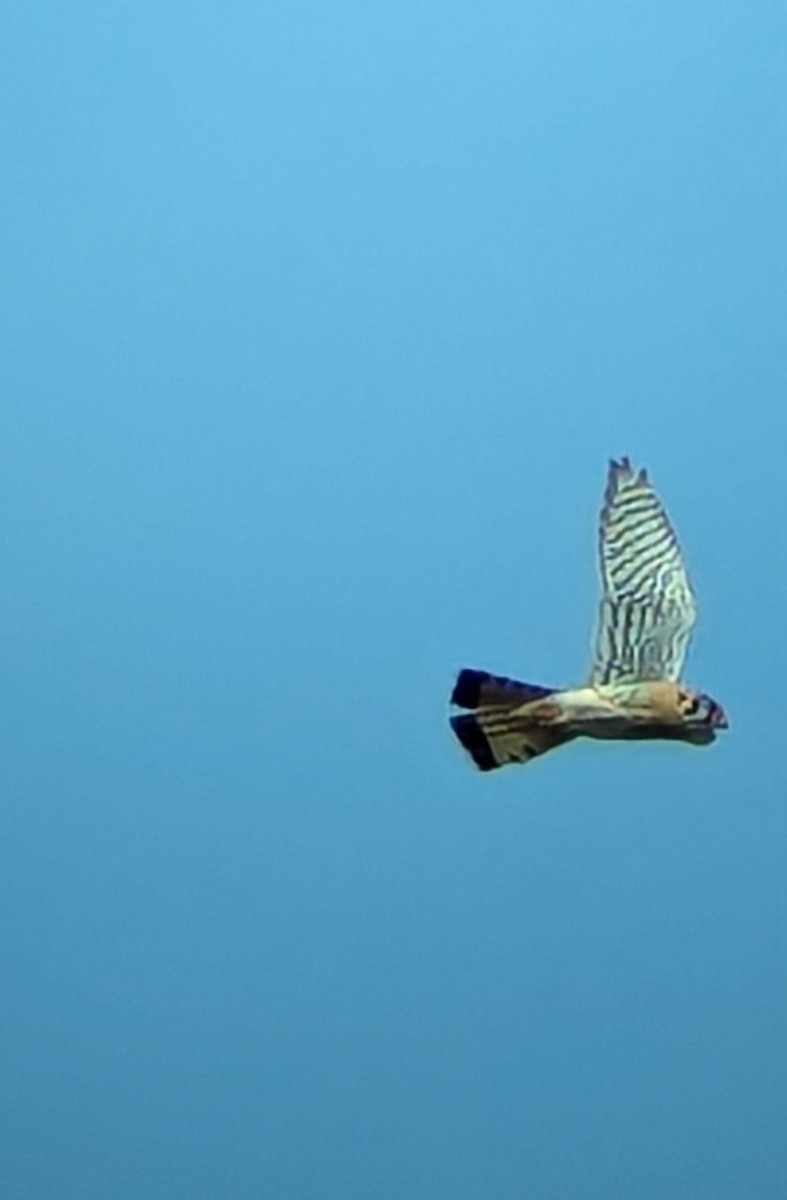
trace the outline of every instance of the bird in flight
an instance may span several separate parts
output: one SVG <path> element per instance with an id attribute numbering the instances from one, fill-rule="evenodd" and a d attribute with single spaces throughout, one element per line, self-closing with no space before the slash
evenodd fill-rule
<path id="1" fill-rule="evenodd" d="M 723 708 L 707 694 L 687 688 L 680 679 L 696 613 L 695 601 L 678 542 L 664 508 L 643 469 L 636 472 L 627 458 L 611 461 L 600 519 L 599 546 L 601 597 L 589 679 L 584 686 L 567 690 L 529 684 L 471 669 L 460 671 L 450 701 L 467 712 L 450 718 L 453 731 L 478 768 L 487 771 L 513 763 L 522 763 L 580 737 L 620 740 L 666 739 L 704 746 L 714 741 L 717 731 L 728 727 Z"/>

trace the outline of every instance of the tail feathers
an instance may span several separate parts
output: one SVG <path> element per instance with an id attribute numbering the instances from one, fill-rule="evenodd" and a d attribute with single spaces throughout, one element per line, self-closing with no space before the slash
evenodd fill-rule
<path id="1" fill-rule="evenodd" d="M 474 714 L 464 714 L 451 718 L 450 724 L 458 740 L 481 771 L 489 771 L 512 763 L 526 763 L 535 757 L 568 742 L 576 735 L 564 729 L 546 726 L 540 727 L 530 719 L 515 715 L 514 709 L 490 706 L 479 710 Z"/>
<path id="2" fill-rule="evenodd" d="M 502 705 L 508 707 L 514 707 L 530 701 L 541 699 L 552 694 L 556 689 L 519 682 L 505 677 L 498 677 L 486 672 L 470 669 L 463 669 L 458 676 L 451 698 L 451 703 L 460 707 L 473 710 L 488 705 Z"/>

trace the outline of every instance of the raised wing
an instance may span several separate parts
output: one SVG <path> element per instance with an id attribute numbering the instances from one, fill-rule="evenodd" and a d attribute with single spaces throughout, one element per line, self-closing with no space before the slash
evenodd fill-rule
<path id="1" fill-rule="evenodd" d="M 650 679 L 679 679 L 696 615 L 696 606 L 677 539 L 665 511 L 644 470 L 635 473 L 626 457 L 619 462 L 611 461 L 601 515 L 599 552 L 602 594 L 591 669 L 592 683 Z"/>

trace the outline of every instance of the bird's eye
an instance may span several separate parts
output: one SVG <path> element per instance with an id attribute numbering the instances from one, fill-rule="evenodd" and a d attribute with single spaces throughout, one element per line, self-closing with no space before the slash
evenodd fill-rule
<path id="1" fill-rule="evenodd" d="M 684 710 L 685 714 L 691 716 L 696 715 L 700 707 L 700 701 L 698 696 L 687 696 L 685 702 L 685 706 Z"/>

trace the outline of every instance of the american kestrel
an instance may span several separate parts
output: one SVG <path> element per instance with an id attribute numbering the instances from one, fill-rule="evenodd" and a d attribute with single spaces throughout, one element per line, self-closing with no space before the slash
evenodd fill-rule
<path id="1" fill-rule="evenodd" d="M 460 671 L 450 702 L 473 713 L 451 717 L 452 729 L 479 769 L 487 771 L 512 763 L 521 763 L 581 736 L 603 739 L 667 739 L 707 746 L 728 723 L 722 707 L 708 695 L 689 689 L 679 681 L 696 613 L 695 601 L 675 533 L 665 511 L 644 470 L 636 472 L 627 458 L 611 461 L 600 519 L 599 551 L 601 598 L 589 680 L 584 686 L 567 691 L 523 683 L 471 669 Z"/>

